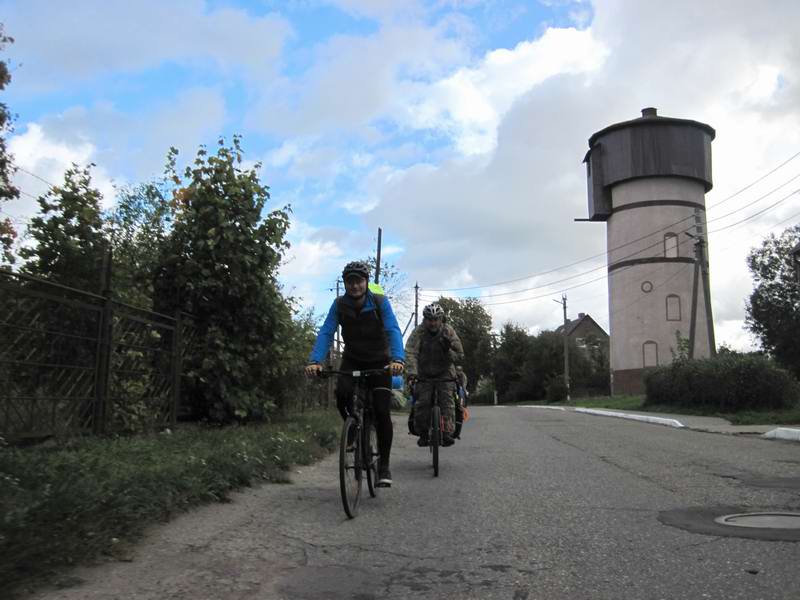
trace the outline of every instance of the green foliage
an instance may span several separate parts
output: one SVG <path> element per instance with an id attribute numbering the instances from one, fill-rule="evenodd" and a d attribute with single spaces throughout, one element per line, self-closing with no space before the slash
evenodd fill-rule
<path id="1" fill-rule="evenodd" d="M 494 355 L 493 367 L 501 402 L 514 402 L 540 400 L 548 397 L 548 386 L 559 378 L 563 381 L 564 365 L 564 339 L 562 334 L 551 331 L 544 331 L 534 336 L 530 335 L 523 329 L 512 324 L 506 324 L 501 331 L 500 343 Z M 608 369 L 607 350 L 598 340 L 585 339 L 585 347 L 578 347 L 573 339 L 568 344 L 571 389 L 577 393 L 608 393 Z"/>
<path id="2" fill-rule="evenodd" d="M 513 385 L 521 381 L 524 371 L 525 360 L 531 345 L 530 337 L 524 329 L 511 323 L 506 323 L 501 330 L 499 342 L 493 356 L 493 370 L 496 388 L 501 401 L 513 401 L 513 394 L 509 394 Z"/>
<path id="3" fill-rule="evenodd" d="M 678 360 L 667 366 L 656 368 L 645 378 L 646 392 L 645 405 L 666 405 L 681 408 L 700 408 L 724 413 L 745 410 L 783 409 L 795 407 L 800 400 L 800 388 L 789 372 L 778 367 L 767 358 L 755 355 L 725 354 L 712 359 L 692 360 Z"/>
<path id="4" fill-rule="evenodd" d="M 225 499 L 230 491 L 261 480 L 283 482 L 289 480 L 285 472 L 291 464 L 308 464 L 336 446 L 341 419 L 334 411 L 309 413 L 287 424 L 218 428 L 187 427 L 171 433 L 113 439 L 90 439 L 74 442 L 71 447 L 55 449 L 38 448 L 18 449 L 0 447 L 0 573 L 0 594 L 26 578 L 33 578 L 55 567 L 71 564 L 102 554 L 114 554 L 125 542 L 135 540 L 146 526 L 198 504 Z"/>
<path id="5" fill-rule="evenodd" d="M 154 291 L 153 276 L 157 268 L 161 249 L 165 244 L 174 214 L 174 207 L 167 201 L 168 181 L 155 181 L 117 190 L 117 202 L 114 208 L 108 215 L 113 253 L 112 288 L 116 299 L 138 307 L 152 309 Z"/>
<path id="6" fill-rule="evenodd" d="M 269 196 L 268 189 L 258 181 L 258 165 L 251 169 L 242 169 L 242 151 L 239 138 L 235 136 L 230 147 L 220 140 L 216 154 L 212 155 L 201 147 L 193 164 L 181 176 L 175 168 L 176 150 L 170 153 L 168 171 L 174 186 L 175 222 L 162 248 L 155 280 L 155 306 L 157 311 L 172 314 L 179 309 L 194 315 L 200 340 L 195 353 L 187 359 L 190 367 L 188 389 L 197 412 L 214 419 L 227 420 L 238 414 L 265 414 L 281 402 L 275 390 L 298 364 L 285 360 L 305 331 L 294 332 L 291 308 L 280 292 L 276 278 L 280 260 L 288 244 L 285 239 L 290 217 L 287 209 L 273 211 L 262 217 Z"/>
<path id="7" fill-rule="evenodd" d="M 553 377 L 546 386 L 546 395 L 547 401 L 552 403 L 563 402 L 567 397 L 567 387 L 563 377 Z"/>
<path id="8" fill-rule="evenodd" d="M 100 211 L 101 193 L 92 187 L 89 168 L 74 166 L 65 172 L 63 185 L 52 188 L 38 199 L 40 213 L 31 222 L 28 231 L 35 245 L 20 249 L 20 255 L 24 259 L 23 272 L 78 289 L 98 293 L 102 291 L 103 256 L 108 247 L 104 232 L 104 225 Z"/>
<path id="9" fill-rule="evenodd" d="M 19 197 L 19 190 L 11 184 L 11 179 L 15 170 L 12 164 L 12 156 L 7 152 L 6 137 L 12 130 L 11 123 L 12 117 L 6 104 L 0 102 L 0 205 L 6 201 L 15 199 Z M 17 233 L 11 220 L 5 217 L 0 222 L 0 266 L 4 263 L 10 264 L 14 262 L 12 247 L 17 237 Z M 0 61 L 0 91 L 4 90 L 11 80 L 8 64 L 4 61 Z M 5 50 L 6 45 L 13 43 L 13 39 L 5 35 L 3 26 L 0 22 L 0 51 Z"/>
<path id="10" fill-rule="evenodd" d="M 462 365 L 467 376 L 467 386 L 470 391 L 474 390 L 479 379 L 491 372 L 491 362 L 492 344 L 491 331 L 492 319 L 478 298 L 455 299 L 442 297 L 437 302 L 443 307 L 447 315 L 447 322 L 453 326 L 458 334 L 464 348 L 465 357 Z"/>
<path id="11" fill-rule="evenodd" d="M 644 410 L 643 405 L 645 398 L 643 395 L 621 395 L 597 397 L 580 397 L 576 398 L 573 394 L 568 404 L 572 406 L 587 408 L 605 408 L 614 410 L 629 411 L 640 411 Z M 653 410 L 653 407 L 649 407 L 648 410 Z"/>
<path id="12" fill-rule="evenodd" d="M 794 279 L 795 275 L 790 251 L 800 240 L 800 224 L 787 229 L 778 237 L 772 235 L 765 240 L 760 247 L 751 251 L 747 259 L 747 263 L 753 277 L 755 288 L 750 297 L 746 307 L 746 326 L 759 339 L 761 346 L 783 366 L 793 372 L 796 377 L 800 377 L 800 345 L 797 341 L 800 337 L 800 285 Z"/>

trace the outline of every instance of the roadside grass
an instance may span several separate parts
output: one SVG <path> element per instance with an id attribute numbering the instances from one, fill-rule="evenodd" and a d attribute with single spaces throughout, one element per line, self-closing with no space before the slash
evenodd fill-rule
<path id="1" fill-rule="evenodd" d="M 553 403 L 547 405 L 560 406 L 569 406 L 615 410 L 626 410 L 642 412 L 684 414 L 691 415 L 721 417 L 736 425 L 749 425 L 772 424 L 781 425 L 800 424 L 800 406 L 782 410 L 745 410 L 734 413 L 716 411 L 712 409 L 708 409 L 659 405 L 645 405 L 645 395 L 628 395 L 622 396 L 574 398 L 567 402 Z"/>
<path id="2" fill-rule="evenodd" d="M 262 481 L 287 483 L 289 466 L 309 464 L 336 447 L 342 418 L 333 410 L 305 414 L 280 423 L 226 427 L 179 426 L 175 432 L 133 437 L 76 439 L 58 447 L 0 448 L 0 598 L 26 583 L 52 574 L 55 569 L 105 556 L 124 555 L 126 544 L 136 540 L 146 527 L 199 504 L 227 500 L 229 492 Z"/>

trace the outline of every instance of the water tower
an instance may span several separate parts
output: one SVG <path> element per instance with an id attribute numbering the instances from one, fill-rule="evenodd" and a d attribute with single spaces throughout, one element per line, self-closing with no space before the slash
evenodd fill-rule
<path id="1" fill-rule="evenodd" d="M 616 394 L 643 392 L 643 377 L 648 368 L 669 363 L 680 350 L 678 338 L 691 357 L 699 358 L 713 355 L 715 346 L 708 283 L 706 239 L 705 194 L 712 188 L 711 144 L 716 132 L 708 125 L 696 121 L 658 116 L 655 108 L 644 108 L 640 118 L 611 125 L 589 137 L 589 151 L 583 161 L 587 164 L 589 221 L 606 221 L 607 229 L 610 342 L 610 365 L 612 376 L 612 392 Z"/>

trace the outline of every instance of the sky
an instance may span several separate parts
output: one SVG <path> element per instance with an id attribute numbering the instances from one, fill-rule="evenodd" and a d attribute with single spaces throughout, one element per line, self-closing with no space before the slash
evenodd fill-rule
<path id="1" fill-rule="evenodd" d="M 608 331 L 605 224 L 574 221 L 588 216 L 584 159 L 590 135 L 611 124 L 639 117 L 642 107 L 656 107 L 660 115 L 701 121 L 717 130 L 712 146 L 714 188 L 706 195 L 712 296 L 717 343 L 744 350 L 756 344 L 744 327 L 745 304 L 752 287 L 745 256 L 768 235 L 800 222 L 800 6 L 796 0 L 592 0 L 140 0 L 131 3 L 118 0 L 0 0 L 4 31 L 16 40 L 3 52 L 13 79 L 1 98 L 17 116 L 8 144 L 16 163 L 21 199 L 0 206 L 0 211 L 22 224 L 36 212 L 35 199 L 73 163 L 93 163 L 94 182 L 112 207 L 117 187 L 157 178 L 172 145 L 189 161 L 200 145 L 241 134 L 248 164 L 261 163 L 261 179 L 271 190 L 270 210 L 291 206 L 290 247 L 279 276 L 286 293 L 320 316 L 327 311 L 343 263 L 375 253 L 378 227 L 382 229 L 382 257 L 404 274 L 404 284 L 393 299 L 402 327 L 411 316 L 414 282 L 419 282 L 421 305 L 441 295 L 481 298 L 497 329 L 509 321 L 534 332 L 556 328 L 562 319 L 561 294 L 566 292 L 569 316 L 587 312 Z"/>

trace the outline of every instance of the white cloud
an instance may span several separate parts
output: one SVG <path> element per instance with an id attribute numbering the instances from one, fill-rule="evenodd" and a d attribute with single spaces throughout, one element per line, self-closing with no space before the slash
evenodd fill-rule
<path id="1" fill-rule="evenodd" d="M 579 28 L 593 18 L 587 29 L 549 27 L 535 38 L 474 57 L 469 34 L 483 26 L 452 15 L 427 25 L 432 12 L 391 1 L 331 0 L 350 15 L 379 21 L 376 33 L 333 37 L 307 52 L 311 65 L 301 77 L 277 76 L 270 70 L 291 28 L 280 17 L 248 18 L 243 11 L 209 10 L 199 0 L 186 4 L 178 24 L 174 6 L 151 1 L 145 6 L 80 3 L 77 8 L 56 5 L 54 19 L 26 18 L 43 3 L 6 3 L 9 29 L 32 59 L 15 74 L 14 86 L 54 85 L 122 70 L 133 72 L 170 62 L 185 65 L 207 64 L 261 74 L 261 88 L 247 88 L 257 104 L 249 106 L 245 124 L 251 130 L 284 136 L 264 162 L 283 177 L 300 183 L 275 197 L 331 215 L 357 223 L 351 211 L 359 212 L 370 231 L 377 225 L 399 242 L 398 266 L 425 287 L 455 287 L 496 282 L 550 270 L 605 251 L 604 225 L 573 222 L 586 214 L 585 170 L 581 163 L 589 135 L 613 123 L 634 118 L 643 106 L 657 106 L 660 114 L 705 121 L 717 129 L 713 150 L 715 188 L 707 197 L 711 206 L 794 154 L 800 146 L 800 46 L 794 23 L 800 22 L 800 4 L 793 0 L 770 0 L 757 8 L 743 0 L 677 0 L 671 3 L 607 0 L 570 5 Z M 19 149 L 40 154 L 36 167 L 45 171 L 44 150 L 58 157 L 89 156 L 114 173 L 124 161 L 136 161 L 138 173 L 153 173 L 168 146 L 177 143 L 188 149 L 220 130 L 228 118 L 221 90 L 200 88 L 135 115 L 106 104 L 75 108 L 38 121 L 44 151 L 37 150 L 30 124 Z M 743 257 L 766 230 L 800 210 L 800 203 L 793 199 L 744 226 L 711 235 L 709 246 L 718 341 L 737 346 L 750 343 L 741 329 L 744 301 L 751 288 Z M 343 259 L 369 253 L 363 232 L 305 225 L 298 219 L 289 234 L 294 246 L 282 273 L 291 287 L 302 292 L 304 301 L 327 307 L 331 296 L 318 282 L 337 275 Z M 505 298 L 489 295 L 547 283 L 592 268 L 597 260 L 526 281 L 479 290 L 495 318 L 495 327 L 509 319 L 531 329 L 557 327 L 561 308 L 548 297 L 508 305 L 497 301 L 541 295 L 594 279 L 599 272 Z M 607 326 L 605 281 L 568 290 L 570 313 L 586 312 Z M 799 171 L 794 163 L 709 214 L 709 218 L 746 204 Z M 360 181 L 354 189 L 341 184 L 348 179 Z M 78 26 L 62 28 L 75 15 Z M 80 18 L 94 10 L 96 19 Z"/>
<path id="2" fill-rule="evenodd" d="M 403 82 L 426 81 L 440 77 L 454 65 L 463 63 L 469 52 L 459 40 L 449 37 L 447 25 L 426 26 L 412 23 L 400 25 L 388 25 L 370 36 L 336 36 L 316 47 L 314 65 L 297 80 L 274 80 L 266 90 L 262 101 L 247 115 L 246 122 L 249 127 L 289 136 L 317 135 L 344 132 L 367 139 L 373 134 L 372 124 L 376 119 L 393 118 L 392 113 L 404 99 Z"/>
<path id="3" fill-rule="evenodd" d="M 192 158 L 199 144 L 215 140 L 223 128 L 226 117 L 225 102 L 221 91 L 215 88 L 194 87 L 183 90 L 174 97 L 162 99 L 159 103 L 138 112 L 124 112 L 106 102 L 87 107 L 79 105 L 69 108 L 60 113 L 47 115 L 34 124 L 43 137 L 55 143 L 35 150 L 40 157 L 47 157 L 49 152 L 59 152 L 58 148 L 68 148 L 71 153 L 83 148 L 79 157 L 90 156 L 92 160 L 110 172 L 125 174 L 126 178 L 150 178 L 162 171 L 167 151 L 172 146 L 178 148 L 185 159 Z M 81 163 L 89 160 L 81 157 Z M 88 154 L 85 148 L 92 148 Z"/>
<path id="4" fill-rule="evenodd" d="M 401 246 L 397 245 L 389 245 L 382 248 L 382 262 L 384 257 L 396 256 L 403 253 L 405 249 Z"/>
<path id="5" fill-rule="evenodd" d="M 20 168 L 14 178 L 14 184 L 24 192 L 18 200 L 4 204 L 4 211 L 22 219 L 28 219 L 39 210 L 34 198 L 46 193 L 51 184 L 60 185 L 63 181 L 65 171 L 75 164 L 81 167 L 87 166 L 95 160 L 97 152 L 95 146 L 87 140 L 77 140 L 71 144 L 49 137 L 40 125 L 34 123 L 28 125 L 24 133 L 16 135 L 9 140 L 8 150 L 14 157 L 14 164 Z M 103 196 L 103 206 L 107 208 L 113 205 L 116 196 L 113 180 L 103 167 L 98 166 L 91 169 L 93 186 L 99 190 Z"/>
<path id="6" fill-rule="evenodd" d="M 443 129 L 453 135 L 457 149 L 464 155 L 488 152 L 494 149 L 500 120 L 516 100 L 548 78 L 561 74 L 589 73 L 598 69 L 604 61 L 607 51 L 593 36 L 591 30 L 563 29 L 550 28 L 537 40 L 520 42 L 514 49 L 499 49 L 488 52 L 477 67 L 459 69 L 456 73 L 429 86 L 419 86 L 412 93 L 411 101 L 404 99 L 402 105 L 407 107 L 407 125 L 419 128 Z"/>
<path id="7" fill-rule="evenodd" d="M 570 34 L 587 41 L 584 51 L 609 50 L 602 63 L 588 53 L 555 67 L 559 74 L 529 86 L 514 80 L 515 70 L 505 71 L 489 60 L 445 81 L 464 92 L 452 95 L 464 105 L 462 112 L 431 109 L 441 98 L 431 99 L 418 116 L 420 125 L 448 124 L 464 148 L 498 136 L 490 161 L 451 161 L 423 170 L 408 168 L 381 193 L 381 204 L 368 216 L 370 223 L 390 223 L 408 247 L 401 265 L 424 285 L 442 287 L 495 282 L 573 262 L 605 250 L 603 224 L 573 223 L 572 217 L 586 217 L 586 183 L 582 160 L 588 136 L 612 123 L 637 117 L 640 107 L 658 105 L 661 114 L 704 121 L 718 129 L 713 145 L 715 190 L 707 197 L 710 204 L 748 183 L 793 154 L 800 143 L 800 116 L 788 106 L 797 106 L 800 57 L 800 42 L 787 25 L 800 17 L 800 4 L 776 3 L 786 17 L 778 22 L 761 10 L 753 21 L 750 6 L 741 3 L 703 4 L 701 19 L 697 4 L 659 5 L 617 1 L 595 3 L 595 21 L 589 31 Z M 712 235 L 710 243 L 714 311 L 719 323 L 718 342 L 750 348 L 749 336 L 741 330 L 744 302 L 751 288 L 743 256 L 760 239 L 755 233 L 798 211 L 798 201 L 754 219 L 753 227 Z M 559 307 L 548 298 L 499 306 L 485 297 L 497 325 L 508 319 L 527 326 L 553 328 L 560 322 Z M 607 294 L 604 280 L 568 291 L 570 314 L 586 312 L 607 326 Z M 557 300 L 559 289 L 596 278 L 589 275 L 508 299 L 536 296 L 551 290 Z M 752 202 L 766 185 L 731 200 L 730 209 Z M 496 84 L 477 94 L 475 81 L 494 81 L 487 73 L 496 73 Z M 573 267 L 537 281 L 543 282 L 581 271 Z M 523 288 L 523 284 L 488 288 L 491 293 Z M 797 168 L 776 174 L 775 185 L 797 172 Z M 436 221 L 418 217 L 430 213 L 443 216 Z M 756 208 L 741 211 L 740 218 L 752 213 Z"/>
<path id="8" fill-rule="evenodd" d="M 15 38 L 13 54 L 26 56 L 24 67 L 14 74 L 14 88 L 20 91 L 43 90 L 120 71 L 137 72 L 171 63 L 187 66 L 198 66 L 205 61 L 221 69 L 241 69 L 250 77 L 262 77 L 271 73 L 287 38 L 293 33 L 286 19 L 276 15 L 250 16 L 245 11 L 227 8 L 209 10 L 203 0 L 188 0 L 178 3 L 143 0 L 135 2 L 111 2 L 96 0 L 67 3 L 42 0 L 28 0 L 24 2 L 2 2 L 5 26 Z"/>
<path id="9" fill-rule="evenodd" d="M 357 17 L 364 17 L 383 21 L 403 16 L 410 17 L 419 17 L 423 12 L 423 7 L 415 0 L 327 0 L 328 3 L 347 13 Z"/>

